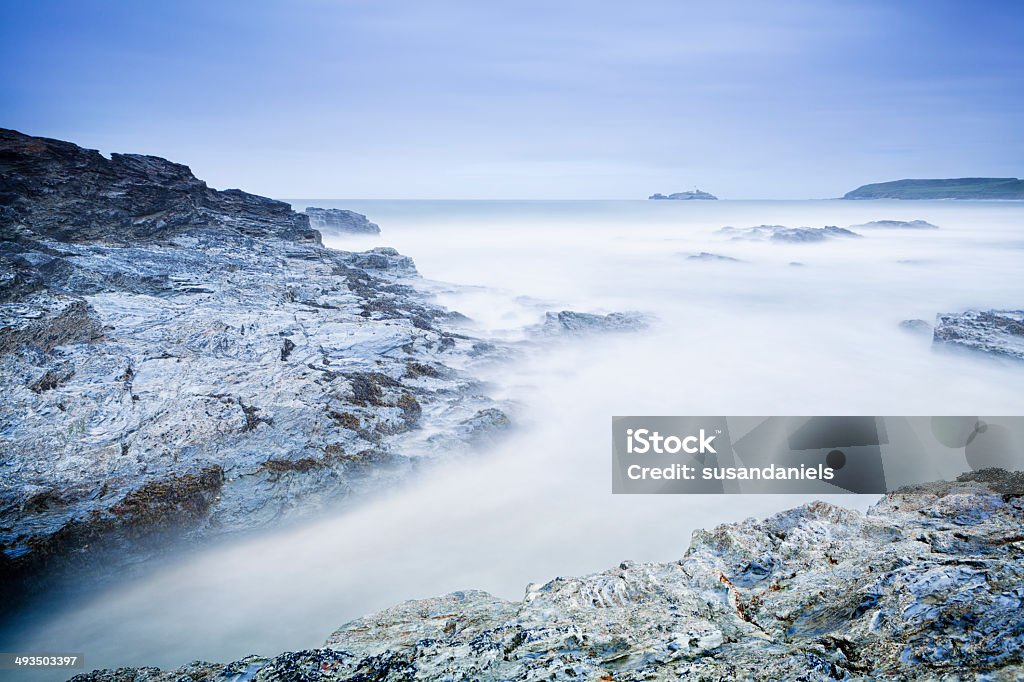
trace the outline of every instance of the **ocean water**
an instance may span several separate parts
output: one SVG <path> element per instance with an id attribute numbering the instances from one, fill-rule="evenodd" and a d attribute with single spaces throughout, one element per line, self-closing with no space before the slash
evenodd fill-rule
<path id="1" fill-rule="evenodd" d="M 203 549 L 73 606 L 33 615 L 0 642 L 0 650 L 35 649 L 83 652 L 90 668 L 135 664 L 175 666 L 196 658 L 225 661 L 251 653 L 269 654 L 319 645 L 333 629 L 350 619 L 410 599 L 474 587 L 516 600 L 529 582 L 602 570 L 623 560 L 668 561 L 681 557 L 694 529 L 782 510 L 810 499 L 798 496 L 612 496 L 609 469 L 610 416 L 618 414 L 812 414 L 975 415 L 1024 414 L 1024 364 L 932 348 L 930 337 L 900 330 L 899 321 L 970 308 L 1021 308 L 1024 301 L 1024 202 L 750 201 L 686 202 L 618 201 L 307 201 L 294 204 L 356 209 L 383 227 L 379 237 L 324 234 L 329 246 L 355 250 L 389 245 L 414 258 L 424 279 L 420 286 L 440 303 L 470 316 L 476 335 L 516 341 L 548 311 L 643 311 L 657 320 L 649 331 L 571 341 L 533 349 L 513 364 L 482 369 L 494 396 L 515 406 L 519 427 L 494 448 L 435 468 L 401 488 L 304 525 Z M 848 226 L 878 219 L 928 220 L 939 230 L 857 230 L 864 236 L 798 245 L 734 240 L 715 232 L 726 225 Z M 877 497 L 845 495 L 829 501 L 865 510 Z M 702 251 L 737 258 L 740 262 L 690 260 Z"/>

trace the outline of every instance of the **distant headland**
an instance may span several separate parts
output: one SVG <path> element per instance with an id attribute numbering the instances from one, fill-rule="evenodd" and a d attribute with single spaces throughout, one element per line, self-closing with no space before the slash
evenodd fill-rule
<path id="1" fill-rule="evenodd" d="M 987 199 L 1024 200 L 1024 181 L 1016 178 L 960 178 L 956 179 L 908 179 L 864 185 L 844 195 L 843 199 L 851 200 L 874 199 L 905 199 L 912 200 L 935 199 Z"/>
<path id="2" fill-rule="evenodd" d="M 709 193 L 695 189 L 690 191 L 674 193 L 667 195 L 656 193 L 648 197 L 651 200 L 717 200 L 717 197 Z"/>

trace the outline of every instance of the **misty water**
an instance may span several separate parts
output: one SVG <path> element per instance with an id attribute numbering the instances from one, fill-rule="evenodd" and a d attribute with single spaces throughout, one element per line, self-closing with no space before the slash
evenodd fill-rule
<path id="1" fill-rule="evenodd" d="M 515 341 L 548 310 L 643 311 L 657 318 L 650 331 L 566 341 L 533 348 L 514 363 L 480 368 L 493 396 L 515 405 L 518 427 L 500 445 L 435 467 L 402 487 L 306 524 L 201 549 L 72 606 L 24 616 L 0 643 L 0 650 L 81 651 L 89 668 L 137 664 L 176 666 L 193 659 L 220 660 L 318 646 L 339 624 L 405 600 L 473 587 L 518 600 L 528 582 L 602 570 L 623 560 L 668 561 L 682 557 L 693 529 L 786 509 L 810 498 L 795 496 L 613 496 L 610 492 L 610 417 L 619 414 L 802 414 L 985 415 L 1024 413 L 1024 364 L 932 348 L 930 336 L 901 330 L 900 321 L 970 308 L 1020 308 L 1024 295 L 1024 202 L 651 202 L 315 201 L 295 203 L 358 210 L 382 226 L 381 237 L 324 236 L 329 245 L 347 250 L 389 245 L 412 257 L 436 301 L 471 317 L 476 336 Z M 847 226 L 877 219 L 928 220 L 939 230 L 860 230 L 862 236 L 801 245 L 732 240 L 714 232 L 725 225 Z M 877 497 L 845 495 L 830 501 L 865 510 Z M 743 262 L 689 260 L 701 251 L 737 258 Z"/>

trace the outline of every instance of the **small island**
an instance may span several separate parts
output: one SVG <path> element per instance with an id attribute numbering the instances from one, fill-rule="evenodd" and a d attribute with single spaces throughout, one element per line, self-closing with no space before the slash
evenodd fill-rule
<path id="1" fill-rule="evenodd" d="M 690 191 L 674 193 L 667 195 L 656 193 L 647 198 L 651 200 L 717 200 L 717 197 L 709 193 L 695 189 Z"/>
<path id="2" fill-rule="evenodd" d="M 1024 200 L 1024 181 L 1016 178 L 960 178 L 956 179 L 908 179 L 864 185 L 844 195 L 844 200 L 889 199 L 925 200 L 930 199 L 979 199 Z"/>

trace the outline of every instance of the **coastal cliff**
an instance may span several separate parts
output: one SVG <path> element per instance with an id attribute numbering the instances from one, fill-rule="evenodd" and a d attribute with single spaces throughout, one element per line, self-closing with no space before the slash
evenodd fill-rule
<path id="1" fill-rule="evenodd" d="M 507 601 L 479 591 L 462 591 L 435 598 L 407 602 L 342 626 L 319 648 L 266 657 L 253 656 L 227 664 L 196 662 L 170 672 L 146 667 L 79 674 L 75 682 L 284 681 L 539 680 L 802 680 L 813 682 L 844 680 L 1019 680 L 1024 674 L 1024 562 L 1024 474 L 989 469 L 961 476 L 957 482 L 928 484 L 889 493 L 865 514 L 818 501 L 766 518 L 695 531 L 689 548 L 678 562 L 641 564 L 627 561 L 602 573 L 576 578 L 560 577 L 541 585 L 528 585 L 522 601 Z"/>
<path id="2" fill-rule="evenodd" d="M 234 190 L 214 191 L 182 165 L 151 156 L 113 154 L 108 158 L 70 143 L 1 130 L 0 135 L 0 581 L 4 608 L 60 574 L 82 577 L 116 573 L 118 565 L 159 554 L 181 540 L 195 541 L 260 527 L 308 514 L 356 495 L 392 484 L 432 457 L 445 457 L 509 421 L 472 376 L 449 365 L 468 366 L 488 348 L 454 329 L 462 317 L 433 304 L 412 286 L 418 276 L 412 260 L 386 247 L 358 254 L 325 248 L 306 215 L 293 212 L 288 204 Z"/>
<path id="3" fill-rule="evenodd" d="M 844 195 L 844 200 L 890 199 L 924 200 L 929 199 L 1024 200 L 1024 180 L 1013 178 L 960 178 L 956 179 L 908 179 L 864 185 Z"/>

